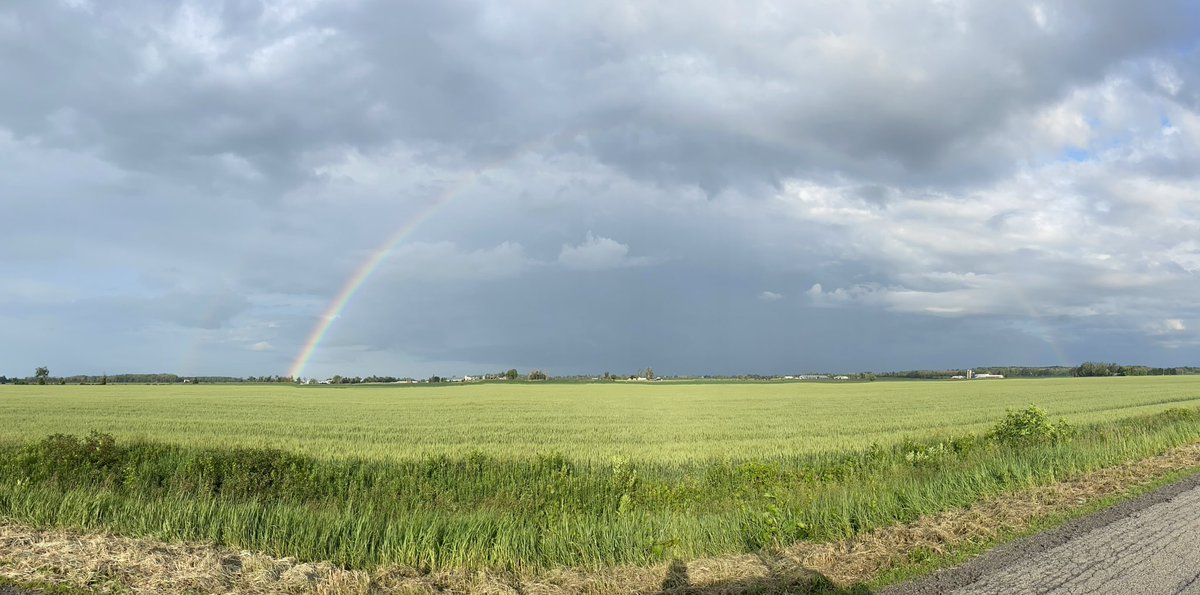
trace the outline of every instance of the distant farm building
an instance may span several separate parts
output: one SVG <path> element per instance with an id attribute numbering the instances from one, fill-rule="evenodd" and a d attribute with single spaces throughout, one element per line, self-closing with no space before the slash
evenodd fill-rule
<path id="1" fill-rule="evenodd" d="M 991 374 L 983 373 L 977 374 L 969 369 L 965 375 L 959 375 L 951 376 L 950 380 L 961 380 L 984 379 L 1003 379 L 1006 377 L 1001 374 Z"/>

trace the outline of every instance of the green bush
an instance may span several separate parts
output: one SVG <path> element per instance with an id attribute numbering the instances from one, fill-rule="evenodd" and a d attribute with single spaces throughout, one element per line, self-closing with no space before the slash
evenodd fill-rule
<path id="1" fill-rule="evenodd" d="M 1171 421 L 1190 420 L 1196 418 L 1198 413 L 1196 409 L 1175 407 L 1162 411 L 1159 415 L 1166 420 Z"/>
<path id="2" fill-rule="evenodd" d="M 125 450 L 117 446 L 114 437 L 110 434 L 93 431 L 82 439 L 72 435 L 54 434 L 23 448 L 16 458 L 17 470 L 26 478 L 64 482 L 73 482 L 83 478 L 93 478 L 106 475 L 121 464 L 125 455 Z"/>
<path id="3" fill-rule="evenodd" d="M 1048 421 L 1047 412 L 1035 405 L 1031 405 L 1023 410 L 1008 410 L 1006 416 L 988 433 L 988 437 L 1002 443 L 1017 444 L 1036 442 L 1059 442 L 1068 440 L 1074 435 L 1074 430 L 1066 420 L 1061 418 L 1056 422 L 1052 423 Z"/>
<path id="4" fill-rule="evenodd" d="M 262 496 L 280 497 L 286 495 L 307 496 L 320 490 L 320 486 L 313 476 L 313 462 L 310 458 L 276 449 L 233 448 L 226 450 L 207 450 L 196 455 L 184 468 L 185 475 L 201 489 L 214 495 L 221 494 L 243 497 Z"/>

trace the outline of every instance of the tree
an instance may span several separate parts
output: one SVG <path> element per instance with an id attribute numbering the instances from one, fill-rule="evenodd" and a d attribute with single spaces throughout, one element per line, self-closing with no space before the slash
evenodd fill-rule
<path id="1" fill-rule="evenodd" d="M 100 382 L 101 385 L 106 385 L 108 381 L 106 373 L 102 378 Z"/>
<path id="2" fill-rule="evenodd" d="M 546 380 L 548 376 L 544 371 L 538 370 L 534 370 L 529 373 L 528 378 L 530 381 L 537 380 Z"/>
<path id="3" fill-rule="evenodd" d="M 515 368 L 507 370 L 504 375 L 506 379 L 511 380 L 516 380 L 519 376 L 519 372 Z"/>
<path id="4" fill-rule="evenodd" d="M 644 377 L 648 380 L 652 380 L 655 378 L 653 369 L 651 367 L 647 367 L 644 371 Z"/>
<path id="5" fill-rule="evenodd" d="M 37 384 L 42 385 L 46 385 L 46 380 L 49 376 L 49 372 L 48 368 L 44 366 L 40 366 L 35 369 L 35 376 L 37 379 Z"/>
<path id="6" fill-rule="evenodd" d="M 1121 374 L 1121 366 L 1115 363 L 1084 362 L 1079 366 L 1072 369 L 1072 375 L 1079 377 L 1110 376 L 1115 376 Z"/>

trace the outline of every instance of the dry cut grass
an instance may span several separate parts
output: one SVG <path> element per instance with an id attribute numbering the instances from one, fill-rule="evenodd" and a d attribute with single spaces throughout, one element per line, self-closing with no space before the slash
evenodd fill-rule
<path id="1" fill-rule="evenodd" d="M 1192 444 L 1140 461 L 1118 465 L 1046 486 L 1018 491 L 965 508 L 863 533 L 856 537 L 830 543 L 799 543 L 778 551 L 703 559 L 652 566 L 629 566 L 595 570 L 562 569 L 525 574 L 448 572 L 426 573 L 404 568 L 384 568 L 372 571 L 346 570 L 327 563 L 311 563 L 201 544 L 169 544 L 151 540 L 32 529 L 17 525 L 0 525 L 0 576 L 19 581 L 55 583 L 106 592 L 267 594 L 275 593 L 361 594 L 374 593 L 520 593 L 529 595 L 567 593 L 738 593 L 750 590 L 765 593 L 792 593 L 846 587 L 872 580 L 882 572 L 900 566 L 920 552 L 942 552 L 991 539 L 998 533 L 1023 530 L 1037 519 L 1127 491 L 1177 471 L 1200 467 L 1200 444 Z"/>

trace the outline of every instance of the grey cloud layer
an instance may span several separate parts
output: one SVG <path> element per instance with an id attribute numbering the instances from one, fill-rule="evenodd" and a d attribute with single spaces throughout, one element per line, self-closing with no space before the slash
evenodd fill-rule
<path id="1" fill-rule="evenodd" d="M 753 371 L 959 365 L 1053 357 L 1192 361 L 1200 340 L 1198 216 L 1200 12 L 1192 2 L 844 2 L 828 4 L 442 3 L 420 6 L 361 0 L 354 2 L 73 3 L 17 2 L 0 7 L 0 77 L 17 91 L 0 94 L 0 185 L 9 232 L 0 237 L 0 300 L 10 320 L 62 321 L 35 348 L 0 351 L 0 374 L 50 361 L 64 342 L 79 344 L 63 365 L 94 371 L 82 353 L 116 339 L 80 321 L 103 311 L 121 331 L 127 368 L 189 366 L 196 371 L 258 374 L 283 370 L 324 308 L 350 276 L 398 230 L 412 227 L 336 323 L 312 373 L 453 372 L 447 366 L 553 365 L 563 372 L 652 365 L 666 372 Z M 34 328 L 14 322 L 1 337 L 14 346 Z M 185 365 L 153 355 L 189 343 Z M 953 334 L 931 341 L 930 327 Z"/>

